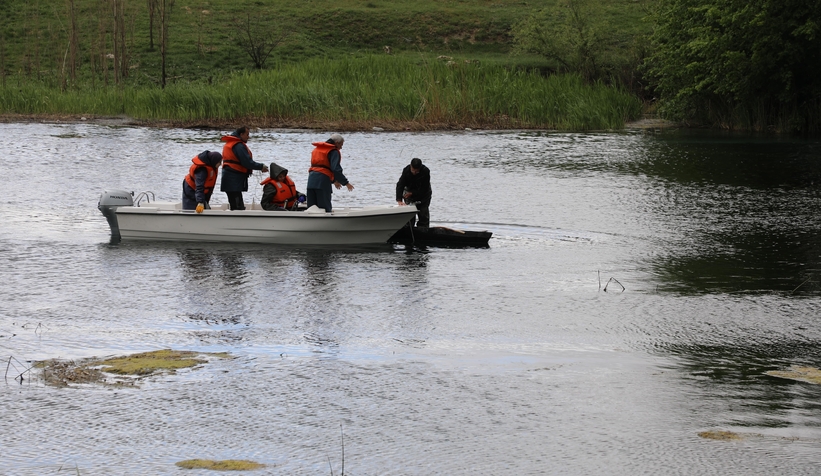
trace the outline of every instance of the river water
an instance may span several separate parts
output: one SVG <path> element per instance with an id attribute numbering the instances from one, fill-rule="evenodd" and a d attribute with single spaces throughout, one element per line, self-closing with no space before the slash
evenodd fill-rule
<path id="1" fill-rule="evenodd" d="M 159 200 L 178 200 L 191 157 L 205 149 L 220 150 L 219 132 L 78 124 L 2 124 L 0 138 L 7 156 L 0 203 L 0 350 L 5 378 L 0 384 L 0 474 L 179 474 L 176 462 L 193 458 L 254 460 L 267 466 L 253 474 L 343 474 L 358 475 L 497 474 L 818 474 L 821 470 L 821 386 L 767 376 L 765 371 L 821 365 L 821 239 L 821 141 L 765 138 L 698 132 L 541 133 L 537 132 L 347 133 L 342 164 L 356 190 L 335 192 L 335 206 L 391 203 L 400 170 L 417 156 L 433 171 L 432 223 L 494 232 L 488 249 L 409 248 L 391 245 L 346 249 L 207 244 L 113 243 L 96 202 L 103 189 L 152 190 Z M 144 379 L 135 389 L 83 384 L 61 389 L 44 384 L 34 371 L 14 379 L 31 361 L 120 355 L 166 348 L 232 354 L 233 360 L 215 360 L 196 369 Z M 302 191 L 312 142 L 326 139 L 327 132 L 254 130 L 249 144 L 257 160 L 284 165 Z M 734 431 L 741 439 L 724 441 L 699 437 L 703 431 Z M 261 198 L 255 176 L 245 202 Z"/>

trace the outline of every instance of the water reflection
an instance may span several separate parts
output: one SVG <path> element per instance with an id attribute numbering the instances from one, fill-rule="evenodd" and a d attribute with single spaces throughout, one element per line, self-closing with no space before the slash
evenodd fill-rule
<path id="1" fill-rule="evenodd" d="M 303 267 L 305 271 L 304 285 L 324 293 L 329 291 L 329 287 L 334 283 L 333 278 L 334 276 L 332 262 L 334 265 L 339 263 L 341 257 L 332 252 L 321 250 L 309 250 L 304 255 L 304 262 Z"/>
<path id="2" fill-rule="evenodd" d="M 706 414 L 711 414 L 710 419 L 703 424 L 723 427 L 732 426 L 752 428 L 757 430 L 782 428 L 787 429 L 817 424 L 815 416 L 821 411 L 821 403 L 818 399 L 818 386 L 810 384 L 766 375 L 770 370 L 783 370 L 793 365 L 806 366 L 816 366 L 821 359 L 821 355 L 817 343 L 803 340 L 786 340 L 770 343 L 746 345 L 741 341 L 732 345 L 671 345 L 668 350 L 679 357 L 678 368 L 687 382 L 691 396 L 702 399 Z M 717 406 L 724 408 L 717 414 L 705 409 Z"/>
<path id="3" fill-rule="evenodd" d="M 240 252 L 230 252 L 226 253 L 220 253 L 216 255 L 217 266 L 216 269 L 219 270 L 219 276 L 227 286 L 242 286 L 247 285 L 251 278 L 246 263 L 246 255 Z"/>
<path id="4" fill-rule="evenodd" d="M 659 136 L 648 142 L 645 153 L 628 167 L 635 173 L 656 179 L 646 190 L 646 208 L 669 235 L 668 240 L 673 246 L 653 257 L 652 264 L 664 290 L 685 293 L 748 292 L 795 292 L 801 294 L 816 294 L 820 285 L 812 277 L 821 265 L 821 240 L 816 233 L 821 222 L 816 211 L 821 203 L 815 184 L 821 176 L 820 148 L 818 142 L 794 140 L 766 140 L 750 137 L 703 135 L 697 138 L 676 134 Z"/>
<path id="5" fill-rule="evenodd" d="M 747 135 L 713 133 L 700 131 L 659 134 L 643 142 L 644 152 L 629 164 L 628 170 L 679 184 L 727 185 L 733 187 L 745 187 L 763 190 L 783 188 L 804 188 L 821 182 L 821 165 L 818 160 L 821 155 L 821 142 L 791 138 L 758 137 Z"/>
<path id="6" fill-rule="evenodd" d="M 180 249 L 178 252 L 185 280 L 191 280 L 197 282 L 201 282 L 209 280 L 213 273 L 213 262 L 211 253 L 202 249 Z"/>

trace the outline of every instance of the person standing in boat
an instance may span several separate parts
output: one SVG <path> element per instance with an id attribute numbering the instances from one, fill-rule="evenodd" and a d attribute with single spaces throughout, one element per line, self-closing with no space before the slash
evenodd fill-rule
<path id="1" fill-rule="evenodd" d="M 202 213 L 204 209 L 210 209 L 209 203 L 216 183 L 218 171 L 222 158 L 220 153 L 207 150 L 195 156 L 192 160 L 193 164 L 183 182 L 182 206 L 183 210 L 196 210 L 197 213 Z"/>
<path id="2" fill-rule="evenodd" d="M 418 210 L 417 215 L 419 219 L 415 226 L 428 228 L 430 224 L 430 216 L 429 207 L 432 197 L 432 191 L 430 179 L 430 171 L 422 162 L 420 158 L 413 158 L 408 166 L 404 168 L 400 177 L 396 185 L 396 196 L 397 204 L 401 206 L 408 204 L 415 203 Z M 414 226 L 415 219 L 411 219 L 411 226 Z"/>
<path id="3" fill-rule="evenodd" d="M 248 127 L 242 126 L 231 134 L 222 137 L 220 141 L 225 142 L 222 153 L 223 159 L 222 176 L 220 190 L 227 194 L 230 210 L 245 210 L 242 192 L 248 191 L 248 178 L 254 170 L 260 170 L 268 173 L 268 168 L 265 164 L 254 162 L 252 154 L 247 144 L 250 134 Z"/>
<path id="4" fill-rule="evenodd" d="M 309 170 L 307 188 L 307 204 L 308 208 L 315 205 L 327 212 L 332 212 L 332 185 L 339 189 L 345 186 L 349 191 L 353 191 L 354 187 L 344 175 L 341 165 L 341 149 L 344 143 L 343 136 L 333 133 L 327 141 L 313 143 L 314 148 L 311 158 L 311 166 Z"/>
<path id="5" fill-rule="evenodd" d="M 288 170 L 272 162 L 269 167 L 270 173 L 270 177 L 261 182 L 263 186 L 263 193 L 260 203 L 263 209 L 271 211 L 276 210 L 291 209 L 296 203 L 305 201 L 306 196 L 298 191 L 293 181 L 288 175 Z"/>

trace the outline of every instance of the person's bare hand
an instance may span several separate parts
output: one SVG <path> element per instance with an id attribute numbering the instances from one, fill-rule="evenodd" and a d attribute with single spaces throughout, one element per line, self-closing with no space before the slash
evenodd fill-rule
<path id="1" fill-rule="evenodd" d="M 347 187 L 348 191 L 353 191 L 355 187 L 350 183 L 349 183 L 347 184 L 346 185 L 346 189 Z"/>

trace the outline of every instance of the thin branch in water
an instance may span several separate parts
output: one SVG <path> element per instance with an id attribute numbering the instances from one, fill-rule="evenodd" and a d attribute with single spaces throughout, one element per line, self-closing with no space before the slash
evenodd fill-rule
<path id="1" fill-rule="evenodd" d="M 612 277 L 611 277 L 606 284 L 603 290 L 605 292 L 607 292 L 607 288 L 611 281 L 616 283 L 620 286 L 622 287 L 622 291 L 623 293 L 626 289 L 619 281 Z"/>
<path id="2" fill-rule="evenodd" d="M 340 424 L 341 437 L 342 449 L 342 453 L 341 472 L 341 476 L 344 476 L 344 434 L 342 426 L 342 424 Z"/>
<path id="3" fill-rule="evenodd" d="M 24 379 L 23 375 L 31 372 L 31 370 L 34 366 L 32 365 L 31 367 L 27 368 L 16 377 L 15 380 L 19 379 L 21 384 L 23 383 Z"/>
<path id="4" fill-rule="evenodd" d="M 12 356 L 10 356 L 7 363 L 7 368 L 3 379 L 7 381 L 7 377 L 10 369 L 12 369 L 16 372 L 18 370 L 16 365 L 12 366 L 12 360 L 24 368 L 25 368 L 22 372 L 15 377 L 14 378 L 15 381 L 19 379 L 21 384 L 24 380 L 23 375 L 28 372 L 30 372 L 34 365 L 30 367 L 26 368 L 24 364 L 17 359 Z"/>
<path id="5" fill-rule="evenodd" d="M 790 292 L 793 294 L 801 287 L 809 281 L 811 280 L 811 277 L 809 277 Z"/>
<path id="6" fill-rule="evenodd" d="M 601 285 L 601 279 L 600 270 L 597 270 L 598 280 L 599 291 L 601 291 L 602 286 Z"/>
<path id="7" fill-rule="evenodd" d="M 334 474 L 330 458 L 328 455 L 328 461 L 331 474 L 331 476 L 334 476 Z"/>

